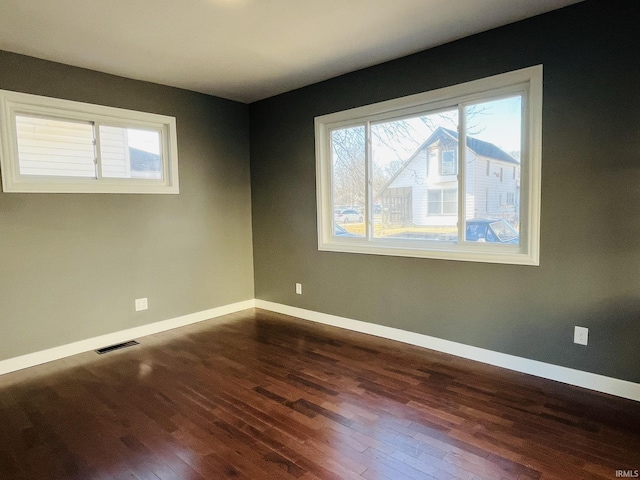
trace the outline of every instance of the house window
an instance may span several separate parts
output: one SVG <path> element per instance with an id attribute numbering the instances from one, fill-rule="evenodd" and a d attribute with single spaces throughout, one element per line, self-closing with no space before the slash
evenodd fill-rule
<path id="1" fill-rule="evenodd" d="M 472 261 L 537 265 L 540 259 L 538 251 L 541 156 L 542 66 L 537 66 L 424 93 L 321 116 L 315 119 L 318 209 L 318 249 L 328 251 L 420 257 Z M 493 240 L 473 241 L 467 230 L 477 227 L 482 222 L 499 220 L 516 233 L 503 243 L 497 235 Z M 513 208 L 490 211 L 489 192 L 517 190 L 522 200 Z M 342 205 L 357 207 L 362 213 L 362 221 L 338 225 L 334 212 Z M 440 150 L 434 159 L 439 165 L 440 175 L 429 175 L 429 154 Z M 493 205 L 511 203 L 509 194 L 494 195 Z M 514 178 L 504 175 L 506 168 L 513 168 Z"/>
<path id="2" fill-rule="evenodd" d="M 428 190 L 428 215 L 432 216 L 437 215 L 457 215 L 457 205 L 458 197 L 456 189 L 448 189 L 446 190 Z"/>
<path id="3" fill-rule="evenodd" d="M 449 175 L 457 175 L 457 150 L 443 150 L 441 157 L 441 164 L 440 173 L 442 176 Z"/>
<path id="4" fill-rule="evenodd" d="M 0 159 L 4 192 L 91 193 L 178 193 L 177 153 L 175 119 L 165 116 L 0 90 L 0 112 L 2 151 Z"/>

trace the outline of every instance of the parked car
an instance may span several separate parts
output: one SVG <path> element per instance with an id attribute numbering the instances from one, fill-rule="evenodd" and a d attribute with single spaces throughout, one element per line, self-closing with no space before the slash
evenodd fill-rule
<path id="1" fill-rule="evenodd" d="M 465 240 L 468 241 L 509 244 L 519 244 L 519 233 L 507 222 L 503 219 L 477 219 L 466 220 L 466 231 Z"/>
<path id="2" fill-rule="evenodd" d="M 345 209 L 335 213 L 335 223 L 345 223 L 356 222 L 363 223 L 363 215 L 359 213 L 354 209 Z"/>

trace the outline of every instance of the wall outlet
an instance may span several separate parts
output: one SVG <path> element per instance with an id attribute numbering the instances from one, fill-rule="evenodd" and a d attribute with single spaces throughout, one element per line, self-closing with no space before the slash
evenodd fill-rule
<path id="1" fill-rule="evenodd" d="M 301 283 L 297 283 L 296 282 L 295 287 L 296 294 L 301 295 L 302 295 L 302 285 Z"/>
<path id="2" fill-rule="evenodd" d="M 148 300 L 146 297 L 144 298 L 135 299 L 135 310 L 138 311 L 147 310 L 148 308 Z"/>
<path id="3" fill-rule="evenodd" d="M 588 343 L 588 328 L 585 327 L 575 326 L 574 331 L 574 343 L 583 345 L 587 345 Z"/>

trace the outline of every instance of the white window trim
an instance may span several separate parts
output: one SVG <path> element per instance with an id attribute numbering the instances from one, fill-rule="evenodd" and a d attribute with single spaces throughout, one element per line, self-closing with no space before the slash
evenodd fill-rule
<path id="1" fill-rule="evenodd" d="M 2 188 L 4 192 L 37 193 L 123 193 L 146 194 L 179 194 L 179 189 L 176 121 L 174 117 L 35 95 L 3 90 L 0 90 L 0 165 L 2 176 Z M 15 117 L 21 114 L 93 122 L 97 127 L 102 124 L 113 126 L 148 129 L 160 132 L 161 142 L 162 180 L 131 178 L 79 178 L 48 176 L 20 175 Z"/>
<path id="2" fill-rule="evenodd" d="M 522 69 L 440 89 L 321 116 L 315 117 L 318 250 L 325 251 L 427 258 L 479 262 L 527 265 L 539 265 L 540 211 L 541 196 L 542 90 L 543 69 L 541 65 Z M 391 241 L 373 238 L 372 194 L 370 187 L 365 211 L 366 235 L 362 237 L 338 237 L 333 234 L 332 183 L 330 131 L 339 128 L 344 128 L 436 110 L 512 93 L 522 93 L 524 113 L 523 117 L 522 140 L 524 147 L 521 153 L 521 229 L 519 245 L 495 245 L 487 243 L 465 242 L 453 244 L 445 242 L 406 242 L 396 239 Z M 459 138 L 459 148 L 464 148 L 466 140 L 463 127 Z M 459 165 L 457 177 L 464 176 L 464 166 Z M 464 195 L 464 188 L 459 188 L 460 195 Z M 370 158 L 370 151 L 365 155 Z"/>

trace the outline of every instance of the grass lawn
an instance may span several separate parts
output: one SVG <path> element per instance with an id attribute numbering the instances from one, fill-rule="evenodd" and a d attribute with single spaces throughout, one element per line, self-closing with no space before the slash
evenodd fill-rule
<path id="1" fill-rule="evenodd" d="M 404 226 L 384 225 L 380 223 L 374 223 L 374 237 L 396 236 L 402 234 L 423 235 L 427 236 L 444 235 L 457 235 L 457 227 L 453 226 Z M 365 235 L 365 229 L 366 227 L 364 223 L 350 223 L 341 225 L 349 232 L 356 235 Z"/>

